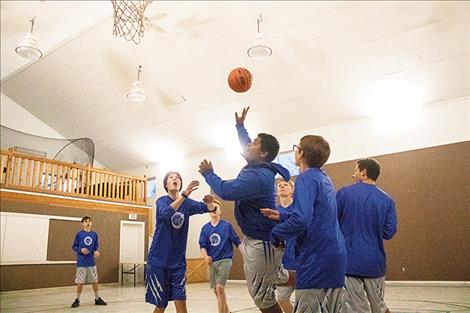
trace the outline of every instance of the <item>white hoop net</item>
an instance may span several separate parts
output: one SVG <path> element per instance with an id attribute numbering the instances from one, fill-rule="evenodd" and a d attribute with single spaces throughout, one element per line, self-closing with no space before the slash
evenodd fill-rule
<path id="1" fill-rule="evenodd" d="M 136 44 L 139 44 L 141 39 L 144 35 L 145 28 L 144 21 L 144 13 L 146 8 L 153 0 L 111 0 L 113 5 L 114 15 L 113 35 L 123 37 L 128 41 L 132 41 Z"/>

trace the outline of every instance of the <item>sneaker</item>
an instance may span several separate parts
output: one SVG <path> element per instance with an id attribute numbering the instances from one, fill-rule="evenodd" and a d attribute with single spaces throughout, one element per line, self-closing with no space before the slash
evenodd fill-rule
<path id="1" fill-rule="evenodd" d="M 107 305 L 107 303 L 100 297 L 97 299 L 95 299 L 95 305 Z"/>
<path id="2" fill-rule="evenodd" d="M 74 308 L 79 307 L 80 303 L 78 299 L 75 299 L 75 300 L 71 306 L 71 308 Z"/>

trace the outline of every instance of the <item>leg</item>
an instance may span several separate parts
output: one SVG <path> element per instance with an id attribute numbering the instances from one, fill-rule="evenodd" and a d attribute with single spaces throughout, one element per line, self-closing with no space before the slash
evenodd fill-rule
<path id="1" fill-rule="evenodd" d="M 283 313 L 281 308 L 278 303 L 275 303 L 272 307 L 259 310 L 263 313 Z"/>
<path id="2" fill-rule="evenodd" d="M 368 301 L 370 305 L 371 311 L 373 313 L 385 313 L 389 311 L 385 303 L 384 297 L 385 281 L 385 277 L 381 277 L 379 278 L 364 278 L 364 286 Z"/>
<path id="3" fill-rule="evenodd" d="M 275 291 L 276 293 L 277 300 L 282 309 L 284 313 L 292 313 L 293 311 L 293 307 L 290 301 L 291 296 L 295 289 L 291 286 L 278 286 Z"/>
<path id="4" fill-rule="evenodd" d="M 174 303 L 175 303 L 176 311 L 178 313 L 187 313 L 186 300 L 175 300 Z"/>
<path id="5" fill-rule="evenodd" d="M 371 312 L 371 310 L 368 299 L 366 293 L 363 279 L 354 277 L 346 276 L 345 285 L 344 301 L 343 308 L 343 312 L 349 312 L 366 313 Z"/>
<path id="6" fill-rule="evenodd" d="M 77 285 L 77 299 L 79 299 L 82 291 L 83 289 L 84 284 L 82 283 L 78 284 Z"/>
<path id="7" fill-rule="evenodd" d="M 282 309 L 284 313 L 292 313 L 293 311 L 293 307 L 292 305 L 288 299 L 283 299 L 285 300 L 278 300 L 278 302 Z"/>
<path id="8" fill-rule="evenodd" d="M 166 308 L 155 307 L 154 311 L 152 312 L 155 313 L 164 313 L 164 312 Z"/>
<path id="9" fill-rule="evenodd" d="M 225 290 L 224 286 L 217 284 L 216 289 L 217 299 L 218 305 L 218 309 L 219 313 L 228 313 L 228 306 L 226 297 Z"/>

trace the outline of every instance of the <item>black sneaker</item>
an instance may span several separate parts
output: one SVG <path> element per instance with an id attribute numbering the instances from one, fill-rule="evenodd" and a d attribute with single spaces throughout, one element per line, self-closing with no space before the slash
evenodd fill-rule
<path id="1" fill-rule="evenodd" d="M 107 305 L 107 303 L 100 297 L 97 299 L 95 299 L 95 305 Z"/>
<path id="2" fill-rule="evenodd" d="M 74 308 L 79 307 L 80 303 L 78 299 L 75 299 L 75 300 L 71 306 L 71 308 Z"/>

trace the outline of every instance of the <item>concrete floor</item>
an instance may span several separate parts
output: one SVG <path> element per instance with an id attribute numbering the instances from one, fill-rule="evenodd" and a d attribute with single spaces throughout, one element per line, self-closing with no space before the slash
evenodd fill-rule
<path id="1" fill-rule="evenodd" d="M 95 312 L 153 312 L 153 306 L 144 302 L 145 289 L 143 285 L 123 287 L 117 284 L 105 284 L 100 286 L 100 295 L 109 305 L 102 307 L 94 305 L 94 297 L 91 286 L 85 286 L 81 299 L 81 304 L 79 308 L 71 309 L 70 307 L 76 295 L 75 287 L 66 287 L 6 292 L 0 293 L 0 308 L 1 312 Z M 450 286 L 430 286 L 426 284 L 402 284 L 392 283 L 386 285 L 386 298 L 387 304 L 392 313 L 409 312 L 435 312 L 463 312 L 470 313 L 470 285 Z M 194 283 L 186 285 L 188 298 L 187 303 L 189 313 L 208 313 L 217 312 L 216 298 L 206 283 Z M 230 310 L 234 312 L 241 312 L 246 313 L 259 312 L 254 306 L 249 296 L 244 282 L 234 281 L 229 281 L 226 287 Z M 175 312 L 174 304 L 170 303 L 166 311 L 170 313 Z"/>

